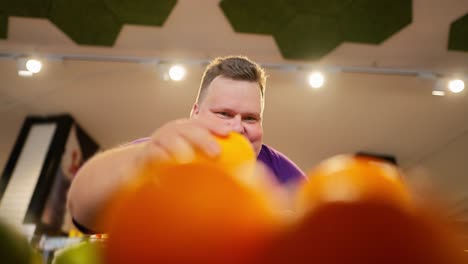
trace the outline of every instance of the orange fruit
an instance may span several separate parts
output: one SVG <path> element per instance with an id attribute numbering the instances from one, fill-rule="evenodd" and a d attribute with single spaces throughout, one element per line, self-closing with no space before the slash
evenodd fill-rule
<path id="1" fill-rule="evenodd" d="M 463 249 L 457 242 L 451 230 L 440 222 L 421 212 L 412 214 L 393 204 L 374 203 L 370 201 L 352 203 L 333 202 L 314 211 L 306 214 L 287 232 L 278 238 L 266 252 L 263 263 L 276 264 L 289 263 L 302 264 L 311 263 L 342 264 L 378 263 L 387 264 L 401 263 L 422 264 L 463 264 Z"/>
<path id="2" fill-rule="evenodd" d="M 402 180 L 402 175 L 391 165 L 372 158 L 345 156 L 337 156 L 325 161 L 309 174 L 310 180 L 302 186 L 298 196 L 298 202 L 301 214 L 297 221 L 285 233 L 272 243 L 263 259 L 263 263 L 275 264 L 286 263 L 325 263 L 329 264 L 348 263 L 390 263 L 433 264 L 440 263 L 461 264 L 461 249 L 448 227 L 416 206 Z"/>
<path id="3" fill-rule="evenodd" d="M 231 132 L 225 137 L 215 137 L 221 148 L 221 153 L 218 157 L 214 159 L 214 162 L 219 164 L 224 167 L 230 169 L 236 169 L 246 163 L 252 163 L 256 161 L 256 157 L 255 153 L 251 144 L 245 137 L 240 134 L 235 132 Z"/>
<path id="4" fill-rule="evenodd" d="M 303 213 L 315 209 L 323 204 L 334 202 L 353 202 L 370 201 L 394 204 L 409 209 L 413 206 L 412 198 L 411 194 L 405 185 L 401 174 L 395 166 L 376 159 L 358 156 L 341 155 L 330 158 L 321 163 L 312 171 L 308 175 L 309 181 L 306 181 L 299 189 L 297 197 L 297 205 L 299 212 Z"/>
<path id="5" fill-rule="evenodd" d="M 263 197 L 217 167 L 204 164 L 186 164 L 161 169 L 154 180 L 144 177 L 117 196 L 108 217 L 109 237 L 106 253 L 106 263 L 254 263 L 255 255 L 261 248 L 265 240 L 272 235 L 277 222 L 274 210 Z"/>
<path id="6" fill-rule="evenodd" d="M 242 135 L 236 132 L 231 132 L 226 136 L 222 137 L 222 136 L 213 135 L 214 138 L 220 146 L 221 151 L 219 155 L 215 157 L 208 156 L 203 152 L 197 149 L 196 150 L 194 159 L 186 162 L 181 162 L 174 159 L 163 161 L 148 162 L 142 166 L 144 168 L 137 168 L 138 171 L 142 169 L 148 171 L 145 173 L 135 173 L 138 174 L 154 175 L 155 172 L 150 173 L 149 171 L 164 167 L 185 164 L 209 164 L 220 168 L 230 174 L 248 181 L 249 179 L 253 178 L 253 174 L 255 174 L 257 169 L 256 160 L 256 156 L 253 148 L 249 141 Z"/>
<path id="7" fill-rule="evenodd" d="M 199 151 L 193 163 L 205 163 L 207 162 L 219 167 L 238 177 L 252 178 L 255 170 L 256 156 L 253 148 L 249 141 L 245 137 L 240 134 L 235 132 L 231 132 L 226 137 L 214 136 L 221 149 L 220 155 L 215 158 L 208 157 Z"/>
<path id="8" fill-rule="evenodd" d="M 244 173 L 245 169 L 247 163 L 250 168 L 250 173 L 253 172 L 251 168 L 256 161 L 256 156 L 253 148 L 247 138 L 236 132 L 231 132 L 226 136 L 222 137 L 222 136 L 213 135 L 214 138 L 220 146 L 221 152 L 217 157 L 209 157 L 203 152 L 197 149 L 193 160 L 181 162 L 174 159 L 162 162 L 156 161 L 156 164 L 152 162 L 148 162 L 148 167 L 156 167 L 168 165 L 195 163 L 211 163 L 212 165 L 221 167 L 229 172 L 238 173 L 240 169 Z"/>
<path id="9" fill-rule="evenodd" d="M 223 150 L 220 158 L 214 161 L 202 158 L 188 164 L 149 165 L 139 170 L 133 180 L 117 192 L 104 211 L 101 225 L 107 227 L 109 235 L 105 253 L 106 263 L 254 263 L 258 263 L 257 257 L 265 245 L 275 234 L 281 223 L 276 207 L 262 190 L 246 183 L 241 177 L 234 176 L 232 172 L 245 161 L 249 162 L 254 155 L 249 143 L 240 135 L 232 134 L 228 138 L 219 139 Z"/>

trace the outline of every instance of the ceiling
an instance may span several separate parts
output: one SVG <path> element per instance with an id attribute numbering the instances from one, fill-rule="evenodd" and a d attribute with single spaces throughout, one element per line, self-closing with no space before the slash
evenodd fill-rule
<path id="1" fill-rule="evenodd" d="M 329 53 L 342 43 L 358 43 L 379 45 L 412 23 L 413 19 L 413 0 L 315 0 L 311 1 L 299 0 L 221 0 L 218 5 L 235 32 L 271 35 L 283 57 L 287 59 L 317 60 Z M 18 17 L 46 18 L 77 44 L 113 47 L 124 24 L 135 25 L 162 26 L 175 7 L 177 0 L 137 0 L 131 1 L 111 0 L 19 0 L 17 1 L 4 1 L 0 3 L 0 38 L 8 38 L 8 17 Z M 447 44 L 447 50 L 468 51 L 468 12 L 465 15 L 451 22 Z"/>
<path id="2" fill-rule="evenodd" d="M 401 165 L 406 169 L 416 165 L 468 130 L 468 98 L 466 90 L 463 94 L 437 97 L 431 95 L 434 80 L 408 76 L 362 74 L 338 72 L 330 76 L 325 87 L 320 90 L 311 90 L 305 85 L 305 72 L 268 69 L 267 98 L 264 123 L 265 142 L 286 153 L 304 169 L 308 170 L 319 161 L 334 154 L 363 150 L 396 155 Z M 148 135 L 166 121 L 187 116 L 194 99 L 203 69 L 199 66 L 190 66 L 188 78 L 178 83 L 171 83 L 158 77 L 158 71 L 151 65 L 121 62 L 68 60 L 48 61 L 41 72 L 32 78 L 22 78 L 17 75 L 15 61 L 10 59 L 0 60 L 0 118 L 2 122 L 0 141 L 0 167 L 4 164 L 25 116 L 29 114 L 42 115 L 68 112 L 72 114 L 85 130 L 106 149 L 123 142 Z M 46 18 L 9 17 L 8 38 L 0 41 L 0 53 L 61 54 L 112 56 L 133 56 L 151 58 L 204 60 L 231 54 L 244 54 L 261 63 L 276 64 L 288 63 L 307 65 L 306 61 L 284 59 L 273 37 L 268 35 L 236 33 L 222 11 L 217 0 L 194 1 L 190 0 L 179 0 L 162 27 L 134 25 L 124 25 L 113 47 L 78 45 Z M 447 51 L 450 24 L 468 12 L 468 0 L 413 0 L 413 22 L 378 45 L 344 42 L 316 62 L 320 65 L 430 70 L 445 74 L 468 73 L 468 52 Z"/>

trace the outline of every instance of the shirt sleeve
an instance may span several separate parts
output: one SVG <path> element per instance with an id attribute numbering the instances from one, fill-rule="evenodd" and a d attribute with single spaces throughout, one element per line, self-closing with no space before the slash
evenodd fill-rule
<path id="1" fill-rule="evenodd" d="M 306 176 L 304 172 L 292 161 L 283 154 L 279 152 L 275 153 L 278 157 L 278 171 L 280 175 L 281 180 L 284 182 L 297 181 L 306 179 Z"/>
<path id="2" fill-rule="evenodd" d="M 283 184 L 288 183 L 294 181 L 307 180 L 305 173 L 292 161 L 288 157 L 282 153 L 268 146 L 263 145 L 258 160 L 262 161 L 268 167 L 272 170 L 276 177 L 279 182 Z"/>

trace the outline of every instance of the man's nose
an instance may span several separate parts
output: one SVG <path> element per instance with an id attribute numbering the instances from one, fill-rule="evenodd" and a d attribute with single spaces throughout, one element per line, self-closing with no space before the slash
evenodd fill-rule
<path id="1" fill-rule="evenodd" d="M 241 134 L 244 134 L 245 130 L 244 131 L 244 127 L 242 123 L 242 117 L 239 115 L 235 115 L 230 121 L 232 122 L 230 123 L 232 131 L 237 132 Z"/>

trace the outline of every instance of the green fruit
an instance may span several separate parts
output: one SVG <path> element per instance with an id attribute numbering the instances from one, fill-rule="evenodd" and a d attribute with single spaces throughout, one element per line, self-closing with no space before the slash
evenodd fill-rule
<path id="1" fill-rule="evenodd" d="M 55 257 L 52 263 L 55 264 L 101 264 L 100 256 L 99 252 L 100 252 L 99 246 L 94 241 L 93 243 L 89 242 L 83 242 L 66 248 L 65 248 L 55 253 Z"/>
<path id="2" fill-rule="evenodd" d="M 3 264 L 25 264 L 40 263 L 40 257 L 38 261 L 37 256 L 25 237 L 19 233 L 16 229 L 0 221 L 0 259 Z"/>

